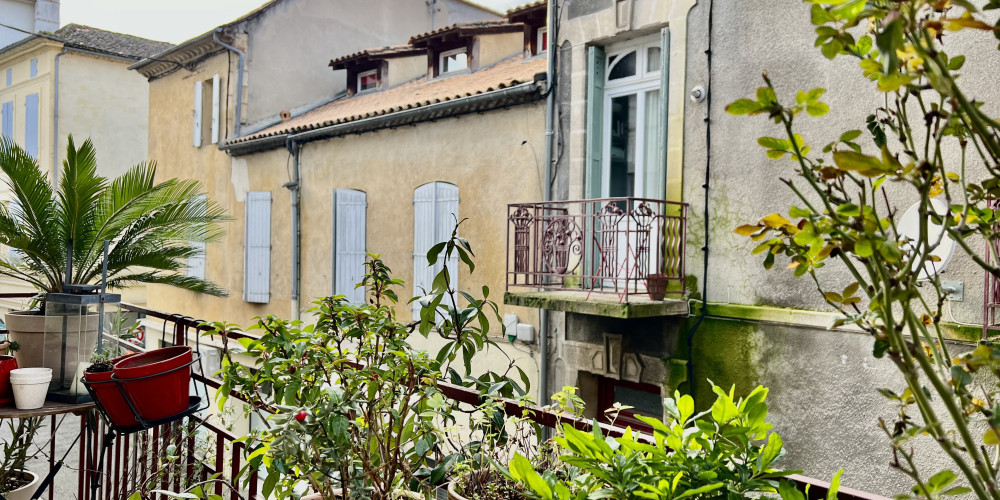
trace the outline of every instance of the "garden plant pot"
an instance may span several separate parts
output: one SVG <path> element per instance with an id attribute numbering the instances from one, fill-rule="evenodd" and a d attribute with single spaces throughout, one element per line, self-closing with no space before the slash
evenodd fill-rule
<path id="1" fill-rule="evenodd" d="M 664 274 L 651 274 L 647 276 L 647 292 L 651 300 L 661 301 L 664 299 L 669 281 L 667 276 Z"/>
<path id="2" fill-rule="evenodd" d="M 40 476 L 30 471 L 22 470 L 21 474 L 29 476 L 31 480 L 29 484 L 20 487 L 14 490 L 6 492 L 2 492 L 3 496 L 8 500 L 30 500 L 40 481 Z"/>
<path id="3" fill-rule="evenodd" d="M 45 347 L 45 341 L 46 317 L 37 311 L 15 311 L 5 315 L 5 322 L 9 332 L 8 340 L 15 341 L 22 347 L 14 353 L 20 367 L 43 367 L 43 354 Z M 96 314 L 86 316 L 84 327 L 85 335 L 84 342 L 88 345 L 96 345 L 98 333 L 98 318 Z M 77 317 L 68 319 L 68 330 L 74 331 L 79 329 L 81 318 Z"/>
<path id="4" fill-rule="evenodd" d="M 174 346 L 130 356 L 117 362 L 114 366 L 112 380 L 117 382 L 140 418 L 147 421 L 153 421 L 165 419 L 181 413 L 189 408 L 190 402 L 191 363 L 193 359 L 192 347 L 187 346 Z"/>
<path id="5" fill-rule="evenodd" d="M 52 376 L 52 370 L 48 368 L 31 367 L 14 369 L 10 373 L 10 379 L 17 409 L 37 409 L 43 406 Z"/>
<path id="6" fill-rule="evenodd" d="M 84 371 L 83 378 L 88 384 L 95 400 L 103 409 L 106 415 L 114 426 L 125 428 L 137 425 L 138 421 L 130 408 L 116 382 L 112 381 L 113 371 L 91 373 Z M 133 353 L 121 356 L 112 361 L 116 364 L 122 360 L 137 355 Z"/>
<path id="7" fill-rule="evenodd" d="M 13 403 L 13 389 L 10 380 L 10 371 L 19 368 L 16 359 L 12 356 L 0 356 L 0 406 L 6 406 Z"/>
<path id="8" fill-rule="evenodd" d="M 448 485 L 447 491 L 449 500 L 467 500 L 467 498 L 456 492 L 456 487 L 457 481 L 451 481 Z"/>

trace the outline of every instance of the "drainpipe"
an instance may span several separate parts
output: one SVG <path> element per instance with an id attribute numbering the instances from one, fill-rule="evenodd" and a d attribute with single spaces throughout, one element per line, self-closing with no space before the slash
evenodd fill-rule
<path id="1" fill-rule="evenodd" d="M 300 162 L 299 153 L 302 145 L 289 138 L 286 142 L 286 147 L 293 158 L 292 180 L 282 186 L 291 191 L 292 227 L 292 261 L 291 314 L 292 320 L 300 320 L 300 243 L 301 239 L 300 222 L 300 200 L 299 171 Z"/>
<path id="2" fill-rule="evenodd" d="M 60 57 L 67 53 L 65 46 L 60 53 L 55 56 L 54 63 L 54 84 L 53 95 L 54 99 L 53 108 L 53 141 L 52 146 L 53 150 L 52 154 L 53 160 L 53 185 L 58 187 L 59 179 L 59 164 L 58 160 L 59 156 L 59 134 L 58 130 L 59 118 L 59 84 L 60 70 L 59 61 Z"/>
<path id="3" fill-rule="evenodd" d="M 556 30 L 557 0 L 548 0 L 548 28 L 547 65 L 545 128 L 545 160 L 543 192 L 545 202 L 550 201 L 552 197 L 551 188 L 552 160 L 554 133 L 556 62 Z M 540 309 L 540 368 L 539 395 L 538 404 L 545 405 L 549 403 L 548 371 L 548 363 L 549 310 L 545 309 Z"/>
<path id="4" fill-rule="evenodd" d="M 245 53 L 237 48 L 221 41 L 219 34 L 222 28 L 218 28 L 213 34 L 214 41 L 219 45 L 237 54 L 238 58 L 236 97 L 235 120 L 234 134 L 231 138 L 240 137 L 241 121 L 242 99 L 244 64 Z"/>

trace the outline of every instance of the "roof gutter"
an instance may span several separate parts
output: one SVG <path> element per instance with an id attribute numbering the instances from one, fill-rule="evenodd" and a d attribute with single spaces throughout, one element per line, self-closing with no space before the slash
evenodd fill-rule
<path id="1" fill-rule="evenodd" d="M 219 148 L 232 155 L 237 156 L 280 147 L 290 140 L 297 144 L 355 133 L 361 133 L 386 128 L 410 124 L 422 121 L 458 116 L 469 113 L 486 111 L 502 107 L 530 102 L 540 98 L 539 85 L 535 82 L 527 82 L 518 85 L 494 91 L 385 114 L 369 118 L 324 127 L 295 134 L 285 134 L 261 138 L 238 143 L 226 143 Z"/>
<path id="2" fill-rule="evenodd" d="M 238 69 L 236 93 L 235 124 L 233 135 L 232 137 L 240 137 L 241 121 L 242 99 L 243 84 L 244 62 L 245 56 L 244 52 L 231 45 L 224 43 L 218 36 L 222 29 L 221 27 L 213 31 L 213 40 L 219 45 L 237 54 L 238 56 Z"/>

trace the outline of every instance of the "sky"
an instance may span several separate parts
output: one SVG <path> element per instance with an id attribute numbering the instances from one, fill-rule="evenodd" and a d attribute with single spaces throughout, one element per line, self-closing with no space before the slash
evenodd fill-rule
<path id="1" fill-rule="evenodd" d="M 60 24 L 77 23 L 117 32 L 126 33 L 155 40 L 178 43 L 201 34 L 219 25 L 227 23 L 263 4 L 266 0 L 61 0 Z M 503 12 L 512 7 L 526 3 L 531 0 L 474 0 L 478 3 L 496 11 Z M 392 0 L 397 1 L 425 1 L 421 0 Z M 363 6 L 363 0 L 357 3 Z"/>

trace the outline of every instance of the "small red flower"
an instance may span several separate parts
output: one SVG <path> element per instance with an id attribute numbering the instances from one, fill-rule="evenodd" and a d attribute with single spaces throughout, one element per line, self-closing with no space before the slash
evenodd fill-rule
<path id="1" fill-rule="evenodd" d="M 300 422 L 302 422 L 306 419 L 307 415 L 308 414 L 304 411 L 300 411 L 299 413 L 295 415 L 295 419 Z"/>

